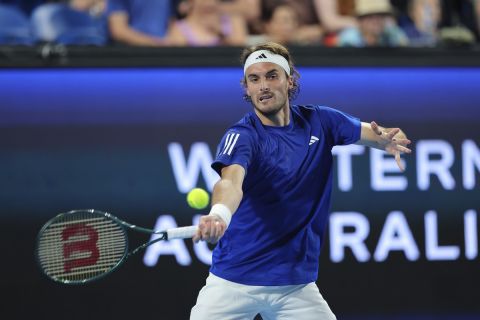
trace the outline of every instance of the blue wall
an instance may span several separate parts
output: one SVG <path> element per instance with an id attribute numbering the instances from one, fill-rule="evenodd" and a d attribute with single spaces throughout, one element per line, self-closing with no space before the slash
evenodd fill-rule
<path id="1" fill-rule="evenodd" d="M 0 235 L 0 249 L 9 263 L 1 263 L 1 273 L 15 276 L 0 278 L 1 287 L 9 289 L 8 304 L 26 318 L 32 312 L 24 308 L 26 300 L 39 317 L 48 316 L 52 319 L 72 318 L 75 298 L 91 305 L 88 309 L 76 310 L 74 318 L 107 316 L 122 319 L 157 316 L 160 311 L 169 319 L 185 319 L 208 272 L 208 265 L 196 258 L 191 242 L 184 243 L 193 260 L 188 266 L 180 266 L 173 256 L 161 257 L 156 267 L 147 267 L 140 256 L 133 258 L 112 276 L 86 287 L 65 288 L 44 279 L 36 267 L 33 255 L 36 234 L 46 220 L 60 212 L 78 208 L 93 208 L 110 211 L 135 224 L 153 227 L 159 216 L 170 215 L 180 224 L 191 224 L 194 215 L 200 213 L 187 207 L 184 193 L 180 190 L 170 147 L 175 144 L 181 146 L 185 167 L 194 154 L 198 155 L 198 171 L 193 170 L 190 177 L 195 185 L 208 188 L 215 177 L 200 162 L 212 156 L 226 128 L 252 108 L 242 100 L 240 68 L 148 69 L 12 69 L 0 71 L 0 218 L 3 229 Z M 467 247 L 478 243 L 478 228 L 480 164 L 476 165 L 480 135 L 480 69 L 456 68 L 300 68 L 301 91 L 296 103 L 329 105 L 350 113 L 366 121 L 375 120 L 386 126 L 401 126 L 413 141 L 414 154 L 405 157 L 407 173 L 387 169 L 380 179 L 405 179 L 407 185 L 401 190 L 378 190 L 373 186 L 379 158 L 366 149 L 351 158 L 351 188 L 347 190 L 339 185 L 344 167 L 336 160 L 334 190 L 332 210 L 337 214 L 355 212 L 367 218 L 371 231 L 364 244 L 372 257 L 362 263 L 348 247 L 341 262 L 333 259 L 331 231 L 322 252 L 318 285 L 340 319 L 372 318 L 395 319 L 394 314 L 414 319 L 432 319 L 443 313 L 456 320 L 461 316 L 480 317 L 477 289 L 480 285 L 478 254 L 467 258 Z M 391 212 L 401 212 L 420 254 L 416 260 L 409 260 L 404 250 L 392 250 L 385 261 L 375 261 L 374 254 Z M 438 245 L 458 247 L 459 256 L 453 259 L 430 259 L 426 247 L 428 212 L 436 212 Z M 453 187 L 436 174 L 428 175 L 430 186 L 424 189 L 420 181 L 428 168 L 420 165 L 444 159 L 448 154 L 454 158 L 447 168 L 447 178 L 454 179 Z M 418 157 L 429 148 L 442 151 L 432 153 L 427 160 Z M 474 218 L 466 229 L 465 212 Z M 133 235 L 132 242 L 147 240 L 140 235 Z M 130 310 L 117 310 L 118 305 L 132 306 Z M 467 233 L 473 237 L 467 246 L 464 240 Z M 54 303 L 59 307 L 53 310 L 48 306 Z"/>

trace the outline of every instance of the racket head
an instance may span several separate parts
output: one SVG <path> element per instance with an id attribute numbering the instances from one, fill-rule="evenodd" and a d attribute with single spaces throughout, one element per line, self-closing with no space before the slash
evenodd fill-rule
<path id="1" fill-rule="evenodd" d="M 107 213 L 92 209 L 86 210 L 74 210 L 59 214 L 47 222 L 38 233 L 35 253 L 39 267 L 46 276 L 55 281 L 65 284 L 84 284 L 103 277 L 117 269 L 126 259 L 128 255 L 128 240 L 125 228 L 117 222 L 115 217 Z"/>

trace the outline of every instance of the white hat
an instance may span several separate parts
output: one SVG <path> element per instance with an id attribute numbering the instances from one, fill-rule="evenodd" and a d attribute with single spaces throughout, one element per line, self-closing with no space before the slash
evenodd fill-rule
<path id="1" fill-rule="evenodd" d="M 356 0 L 355 5 L 355 12 L 357 16 L 362 16 L 374 14 L 392 14 L 393 10 L 389 0 Z"/>

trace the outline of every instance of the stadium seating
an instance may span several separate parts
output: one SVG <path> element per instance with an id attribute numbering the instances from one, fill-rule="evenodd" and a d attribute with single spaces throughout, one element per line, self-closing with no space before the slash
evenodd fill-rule
<path id="1" fill-rule="evenodd" d="M 88 13 L 75 10 L 64 4 L 45 4 L 38 7 L 32 12 L 31 19 L 34 37 L 40 42 L 53 42 L 68 45 L 104 45 L 107 41 L 107 35 L 105 22 L 102 18 L 97 19 L 89 15 Z"/>
<path id="2" fill-rule="evenodd" d="M 30 22 L 27 16 L 19 9 L 13 6 L 0 4 L 0 44 L 7 45 L 31 45 L 34 41 L 32 35 L 30 26 Z"/>

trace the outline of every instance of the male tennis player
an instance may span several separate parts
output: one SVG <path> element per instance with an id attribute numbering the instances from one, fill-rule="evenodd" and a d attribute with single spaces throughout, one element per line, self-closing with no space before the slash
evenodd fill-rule
<path id="1" fill-rule="evenodd" d="M 214 250 L 210 274 L 191 312 L 191 320 L 253 319 L 258 312 L 265 319 L 336 319 L 315 283 L 318 272 L 320 249 L 328 217 L 332 184 L 332 146 L 354 143 L 382 149 L 395 156 L 398 166 L 403 170 L 400 154 L 412 152 L 406 147 L 410 142 L 399 128 L 385 129 L 374 123 L 365 123 L 345 113 L 328 107 L 291 105 L 290 101 L 298 91 L 298 73 L 295 69 L 288 50 L 275 42 L 245 49 L 242 58 L 244 65 L 244 84 L 247 100 L 252 102 L 254 109 L 228 130 L 220 143 L 217 156 L 212 166 L 222 177 L 213 189 L 212 207 L 210 213 L 202 217 L 194 241 L 219 242 Z"/>

